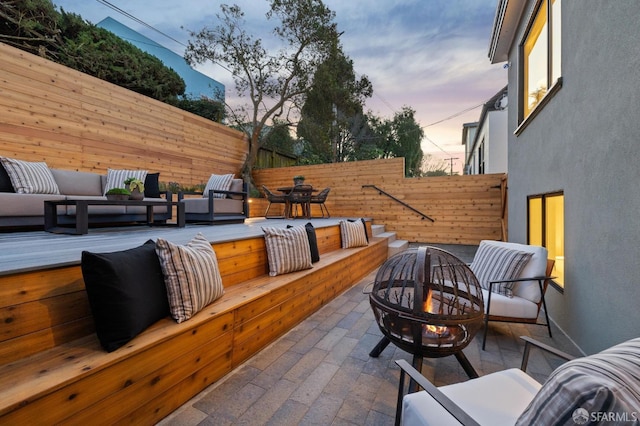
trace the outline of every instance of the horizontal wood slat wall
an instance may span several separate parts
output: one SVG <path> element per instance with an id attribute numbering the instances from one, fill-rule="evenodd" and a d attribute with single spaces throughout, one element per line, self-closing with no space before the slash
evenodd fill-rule
<path id="1" fill-rule="evenodd" d="M 239 173 L 247 147 L 242 133 L 155 100 L 31 54 L 0 43 L 0 155 L 30 161 L 46 161 L 50 167 L 64 169 L 105 173 L 108 168 L 146 169 L 150 172 L 161 172 L 160 181 L 190 185 L 205 182 L 212 173 Z"/>
<path id="2" fill-rule="evenodd" d="M 503 236 L 501 183 L 507 178 L 505 174 L 474 175 L 412 178 L 404 178 L 404 158 L 389 159 L 257 170 L 253 173 L 257 186 L 265 185 L 271 189 L 292 185 L 293 175 L 304 175 L 307 183 L 318 189 L 332 187 L 326 204 L 332 216 L 357 217 L 372 217 L 375 223 L 384 224 L 387 231 L 395 231 L 399 238 L 414 242 L 424 242 L 454 244 L 478 244 L 481 239 L 502 240 Z M 431 222 L 373 189 L 362 188 L 363 185 L 374 185 L 436 220 Z M 263 215 L 266 204 L 265 200 L 252 199 L 251 214 L 257 216 Z M 312 215 L 321 215 L 318 206 L 312 206 Z M 275 205 L 268 214 L 278 213 Z"/>

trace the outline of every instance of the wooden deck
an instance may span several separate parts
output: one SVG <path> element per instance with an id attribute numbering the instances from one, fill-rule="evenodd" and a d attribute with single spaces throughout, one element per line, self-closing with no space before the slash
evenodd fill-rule
<path id="1" fill-rule="evenodd" d="M 132 226 L 101 228 L 90 228 L 88 235 L 65 235 L 48 233 L 43 231 L 32 231 L 8 233 L 0 233 L 0 276 L 54 267 L 79 265 L 82 251 L 107 252 L 122 250 L 138 246 L 150 239 L 162 238 L 178 244 L 184 244 L 199 232 L 213 243 L 240 240 L 262 235 L 262 227 L 268 226 L 285 227 L 289 224 L 302 225 L 310 221 L 317 228 L 338 224 L 342 218 L 295 220 L 254 218 L 246 220 L 244 224 L 206 225 L 188 225 L 184 228 L 169 226 L 164 227 Z"/>

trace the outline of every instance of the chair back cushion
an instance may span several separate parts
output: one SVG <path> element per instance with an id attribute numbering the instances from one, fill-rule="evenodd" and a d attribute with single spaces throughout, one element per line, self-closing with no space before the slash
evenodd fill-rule
<path id="1" fill-rule="evenodd" d="M 481 245 L 486 244 L 490 246 L 499 247 L 515 250 L 532 254 L 531 258 L 522 269 L 516 278 L 525 277 L 529 277 L 544 276 L 546 272 L 548 253 L 546 247 L 508 242 L 495 241 L 489 240 L 482 240 Z M 536 304 L 541 300 L 541 296 L 538 283 L 537 281 L 523 281 L 515 284 L 512 289 L 513 296 L 517 297 L 521 297 L 531 301 Z"/>
<path id="2" fill-rule="evenodd" d="M 490 244 L 482 242 L 477 250 L 470 268 L 476 276 L 480 284 L 483 289 L 492 291 L 509 297 L 513 297 L 512 290 L 516 282 L 499 282 L 503 280 L 510 280 L 518 278 L 522 270 L 531 257 L 530 253 Z M 493 286 L 489 286 L 491 282 L 495 282 Z"/>
<path id="3" fill-rule="evenodd" d="M 640 405 L 640 338 L 635 338 L 593 355 L 567 362 L 553 372 L 518 420 L 517 425 L 539 425 L 548 424 L 561 425 L 592 424 L 600 423 L 609 424 L 636 424 L 638 409 Z"/>

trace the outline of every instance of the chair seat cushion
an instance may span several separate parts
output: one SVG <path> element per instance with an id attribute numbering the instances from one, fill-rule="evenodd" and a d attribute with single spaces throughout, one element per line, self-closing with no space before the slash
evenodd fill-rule
<path id="1" fill-rule="evenodd" d="M 537 393 L 542 385 L 520 370 L 515 368 L 494 373 L 464 382 L 445 386 L 438 389 L 459 406 L 480 424 L 493 426 L 504 425 L 513 425 L 520 415 Z M 425 391 L 421 391 L 406 395 L 403 400 L 402 424 L 406 426 L 413 425 L 461 425 Z"/>
<path id="2" fill-rule="evenodd" d="M 534 319 L 538 317 L 538 305 L 526 299 L 519 297 L 509 297 L 495 293 L 491 293 L 491 312 L 488 314 L 495 316 L 509 317 L 530 319 Z M 489 306 L 488 305 L 489 290 L 482 289 L 484 301 L 485 314 Z"/>
<path id="3" fill-rule="evenodd" d="M 243 200 L 215 198 L 213 203 L 214 213 L 223 214 L 243 214 Z M 209 201 L 208 198 L 191 198 L 183 200 L 185 207 L 185 213 L 195 213 L 204 214 L 208 213 L 208 205 Z"/>

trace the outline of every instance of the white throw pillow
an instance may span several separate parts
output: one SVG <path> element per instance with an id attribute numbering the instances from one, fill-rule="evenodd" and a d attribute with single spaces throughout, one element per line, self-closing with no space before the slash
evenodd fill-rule
<path id="1" fill-rule="evenodd" d="M 210 190 L 219 191 L 229 191 L 235 174 L 230 174 L 220 175 L 212 174 L 209 179 L 207 183 L 203 192 L 203 198 L 208 198 Z M 226 198 L 226 194 L 220 194 L 214 193 L 213 198 Z"/>
<path id="2" fill-rule="evenodd" d="M 179 323 L 187 320 L 224 294 L 224 289 L 215 252 L 208 240 L 199 232 L 190 242 L 183 246 L 174 244 L 161 238 L 156 239 L 156 252 L 160 260 L 168 295 L 170 311 L 173 318 Z"/>
<path id="3" fill-rule="evenodd" d="M 16 193 L 29 194 L 60 194 L 59 189 L 55 180 L 49 168 L 45 162 L 30 162 L 14 159 L 4 157 L 0 157 L 0 159 L 11 181 L 13 187 Z"/>
<path id="4" fill-rule="evenodd" d="M 105 188 L 103 194 L 104 196 L 111 188 L 125 188 L 126 186 L 123 182 L 128 178 L 133 178 L 141 180 L 143 182 L 145 181 L 148 170 L 123 170 L 108 169 L 107 174 L 107 178 Z"/>
<path id="5" fill-rule="evenodd" d="M 310 268 L 312 264 L 309 241 L 306 230 L 304 226 L 295 226 L 287 229 L 271 227 L 266 227 L 262 229 L 265 234 L 265 241 L 270 271 L 268 275 L 273 276 Z"/>

